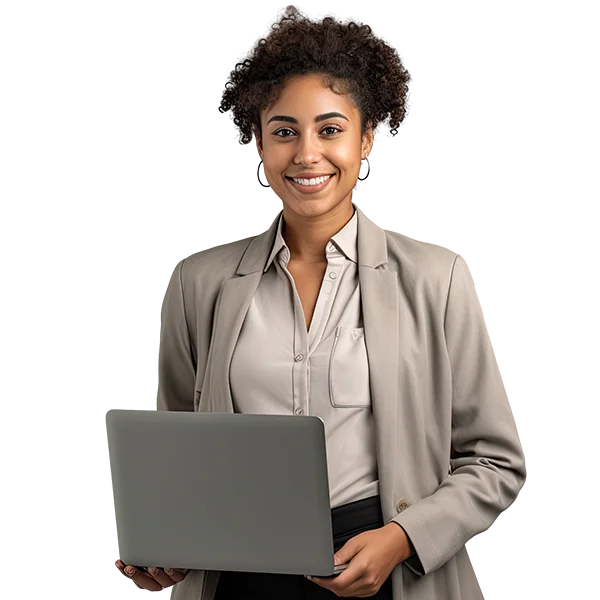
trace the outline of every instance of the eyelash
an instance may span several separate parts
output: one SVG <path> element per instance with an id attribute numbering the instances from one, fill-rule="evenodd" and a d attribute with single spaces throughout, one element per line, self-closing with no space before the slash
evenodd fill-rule
<path id="1" fill-rule="evenodd" d="M 291 137 L 289 136 L 284 136 L 278 135 L 280 132 L 285 131 L 292 131 L 290 128 L 286 127 L 282 128 L 277 130 L 278 131 L 273 132 L 273 135 L 277 137 L 284 138 Z M 342 132 L 343 130 L 338 128 L 334 126 L 327 126 L 322 129 L 322 131 L 323 131 L 327 129 L 332 129 L 336 132 Z M 328 135 L 332 135 L 334 134 L 330 134 Z"/>

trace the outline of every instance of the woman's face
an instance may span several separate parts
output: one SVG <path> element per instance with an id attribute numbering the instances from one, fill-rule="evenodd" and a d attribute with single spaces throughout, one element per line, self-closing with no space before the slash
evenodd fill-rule
<path id="1" fill-rule="evenodd" d="M 369 154 L 373 141 L 372 128 L 361 141 L 360 112 L 345 95 L 337 94 L 322 85 L 322 76 L 318 74 L 294 76 L 283 89 L 278 100 L 261 113 L 262 140 L 257 138 L 257 147 L 262 160 L 267 181 L 284 203 L 284 216 L 313 217 L 336 214 L 351 207 L 352 194 L 361 166 L 361 160 Z M 332 175 L 324 186 L 298 186 L 290 179 L 306 173 L 304 180 L 319 175 Z M 323 118 L 327 113 L 338 113 Z"/>

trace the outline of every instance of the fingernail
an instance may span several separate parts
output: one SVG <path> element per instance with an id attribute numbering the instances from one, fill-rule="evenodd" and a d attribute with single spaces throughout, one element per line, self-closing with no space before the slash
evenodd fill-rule
<path id="1" fill-rule="evenodd" d="M 131 576 L 132 575 L 134 574 L 135 570 L 131 567 L 127 567 L 125 570 L 126 573 Z"/>

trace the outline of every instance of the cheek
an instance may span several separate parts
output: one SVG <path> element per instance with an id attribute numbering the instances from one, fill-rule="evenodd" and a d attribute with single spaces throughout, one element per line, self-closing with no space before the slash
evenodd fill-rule
<path id="1" fill-rule="evenodd" d="M 266 184 L 266 177 L 272 178 L 274 173 L 273 166 L 272 162 L 267 162 L 263 159 L 262 165 L 259 163 L 257 163 L 258 170 L 258 174 L 263 180 Z"/>
<path id="2" fill-rule="evenodd" d="M 340 174 L 343 180 L 354 179 L 358 175 L 360 171 L 361 165 L 360 161 L 357 161 L 356 158 L 352 158 L 342 164 L 343 163 L 338 163 L 338 167 L 340 170 Z"/>
<path id="3" fill-rule="evenodd" d="M 290 161 L 283 155 L 279 154 L 274 156 L 272 154 L 266 161 L 263 157 L 263 164 L 265 168 L 268 172 L 274 176 L 277 175 L 281 175 L 289 166 Z"/>
<path id="4" fill-rule="evenodd" d="M 331 162 L 336 165 L 340 170 L 352 173 L 360 169 L 361 162 L 360 159 L 360 149 L 353 148 L 341 148 L 331 155 Z"/>

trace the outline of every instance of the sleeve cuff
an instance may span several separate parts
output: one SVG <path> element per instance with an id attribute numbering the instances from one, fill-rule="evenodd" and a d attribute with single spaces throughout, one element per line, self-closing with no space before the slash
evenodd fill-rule
<path id="1" fill-rule="evenodd" d="M 417 576 L 423 576 L 428 573 L 422 563 L 421 556 L 426 556 L 428 541 L 422 535 L 420 525 L 406 510 L 392 518 L 389 522 L 393 521 L 402 527 L 414 549 L 414 553 L 401 563 L 404 565 Z"/>
<path id="2" fill-rule="evenodd" d="M 416 575 L 421 576 L 425 575 L 425 572 L 417 551 L 410 536 L 406 530 L 395 518 L 389 520 L 388 523 L 396 523 L 400 527 L 401 527 L 405 534 L 408 539 L 409 544 L 411 544 L 413 552 L 406 560 L 403 560 L 401 564 L 405 565 L 409 569 Z"/>
<path id="3" fill-rule="evenodd" d="M 424 569 L 418 556 L 419 555 L 415 553 L 412 555 L 401 564 L 403 564 L 414 573 L 419 576 L 425 576 Z"/>

